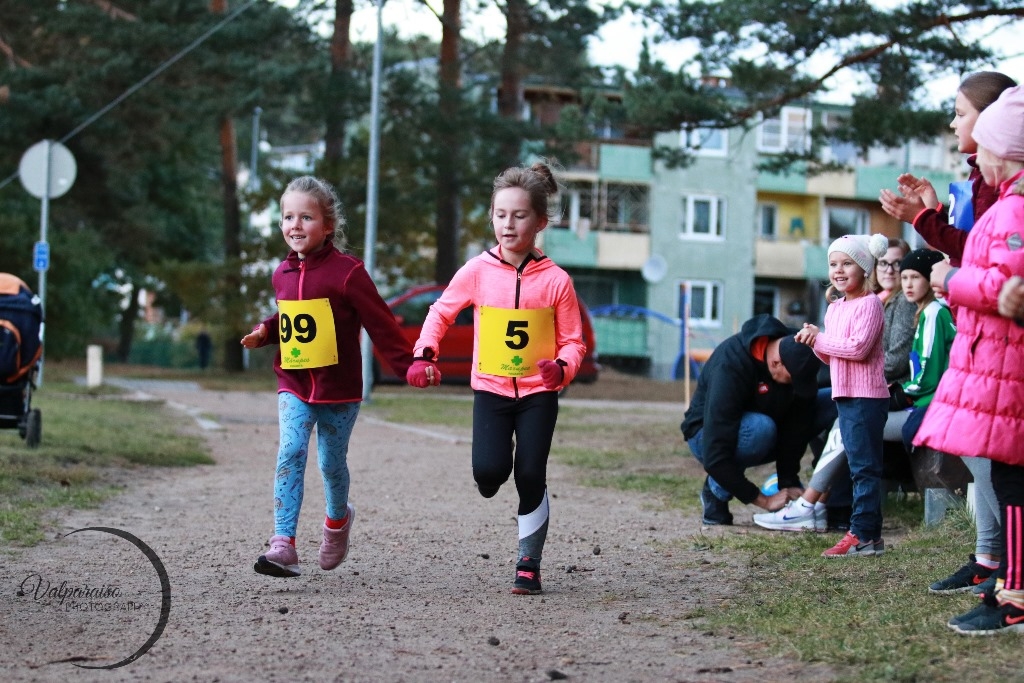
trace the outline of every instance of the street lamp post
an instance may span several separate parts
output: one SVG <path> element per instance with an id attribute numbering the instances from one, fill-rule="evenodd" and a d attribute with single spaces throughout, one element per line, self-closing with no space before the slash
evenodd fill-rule
<path id="1" fill-rule="evenodd" d="M 367 201 L 364 252 L 364 263 L 367 271 L 372 277 L 375 266 L 375 247 L 377 228 L 380 131 L 380 82 L 381 78 L 383 33 L 382 28 L 382 12 L 384 0 L 377 0 L 377 35 L 374 47 L 371 96 L 371 123 L 367 178 Z M 363 400 L 368 401 L 371 396 L 373 380 L 373 362 L 372 343 L 364 330 L 361 341 L 363 386 Z"/>

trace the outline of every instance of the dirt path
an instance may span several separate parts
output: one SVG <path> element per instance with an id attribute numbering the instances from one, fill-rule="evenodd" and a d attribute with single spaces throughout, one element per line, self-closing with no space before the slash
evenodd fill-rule
<path id="1" fill-rule="evenodd" d="M 275 579 L 255 574 L 251 566 L 271 533 L 271 481 L 277 432 L 273 394 L 202 392 L 186 385 L 162 382 L 144 388 L 177 408 L 193 412 L 218 464 L 212 466 L 147 472 L 125 483 L 125 491 L 97 509 L 73 512 L 62 519 L 53 538 L 30 550 L 0 553 L 0 679 L 15 681 L 230 681 L 259 679 L 273 681 L 772 681 L 831 678 L 829 670 L 765 656 L 758 644 L 710 632 L 700 617 L 733 596 L 728 581 L 736 570 L 691 543 L 700 530 L 698 516 L 665 510 L 645 496 L 580 486 L 570 468 L 551 466 L 552 524 L 543 564 L 544 595 L 532 597 L 510 595 L 516 539 L 514 486 L 509 484 L 491 501 L 478 496 L 470 474 L 467 431 L 410 429 L 361 415 L 351 442 L 352 498 L 357 514 L 349 560 L 331 573 L 315 565 L 324 501 L 316 466 L 309 466 L 297 545 L 305 574 L 296 579 Z M 156 571 L 137 546 L 105 531 L 68 532 L 87 527 L 125 529 L 153 549 L 166 568 L 172 603 L 165 630 L 147 652 L 128 665 L 110 670 L 83 670 L 64 660 L 77 657 L 84 666 L 108 666 L 128 657 L 146 642 L 160 617 L 161 591 Z M 59 598 L 60 586 L 89 587 L 93 595 Z"/>

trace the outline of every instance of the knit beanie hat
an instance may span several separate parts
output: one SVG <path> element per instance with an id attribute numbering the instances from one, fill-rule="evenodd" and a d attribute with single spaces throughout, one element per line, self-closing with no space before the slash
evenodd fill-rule
<path id="1" fill-rule="evenodd" d="M 888 250 L 888 240 L 884 235 L 876 234 L 870 236 L 862 235 L 844 235 L 833 242 L 830 246 L 827 253 L 840 252 L 848 255 L 867 273 L 871 273 L 875 266 L 875 260 L 885 255 Z"/>
<path id="2" fill-rule="evenodd" d="M 1016 86 L 1004 90 L 998 99 L 979 114 L 972 133 L 972 137 L 978 145 L 985 148 L 998 157 L 1013 161 L 1024 162 L 1024 87 Z"/>
<path id="3" fill-rule="evenodd" d="M 932 249 L 923 248 L 912 251 L 901 260 L 901 271 L 911 270 L 917 272 L 923 276 L 925 280 L 929 280 L 933 265 L 945 259 L 942 253 Z"/>

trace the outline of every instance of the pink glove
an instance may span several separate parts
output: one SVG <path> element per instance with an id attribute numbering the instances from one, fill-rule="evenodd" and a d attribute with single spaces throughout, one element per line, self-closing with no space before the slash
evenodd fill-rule
<path id="1" fill-rule="evenodd" d="M 543 384 L 546 389 L 553 390 L 558 389 L 564 379 L 564 371 L 561 365 L 552 360 L 540 360 L 537 364 L 539 369 Z"/>
<path id="2" fill-rule="evenodd" d="M 415 360 L 408 370 L 406 377 L 407 383 L 411 386 L 421 388 L 425 388 L 432 385 L 439 385 L 441 380 L 441 374 L 436 365 L 432 362 L 425 360 Z"/>

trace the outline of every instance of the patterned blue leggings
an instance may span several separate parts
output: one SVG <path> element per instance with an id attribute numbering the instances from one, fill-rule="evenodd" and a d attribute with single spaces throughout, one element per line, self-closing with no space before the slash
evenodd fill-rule
<path id="1" fill-rule="evenodd" d="M 360 408 L 360 402 L 321 404 L 308 404 L 289 392 L 278 393 L 280 442 L 274 487 L 275 505 L 275 534 L 295 537 L 304 491 L 304 477 L 312 429 L 317 426 L 318 462 L 324 482 L 327 516 L 334 520 L 344 518 L 347 509 L 350 480 L 347 458 L 350 437 Z"/>

